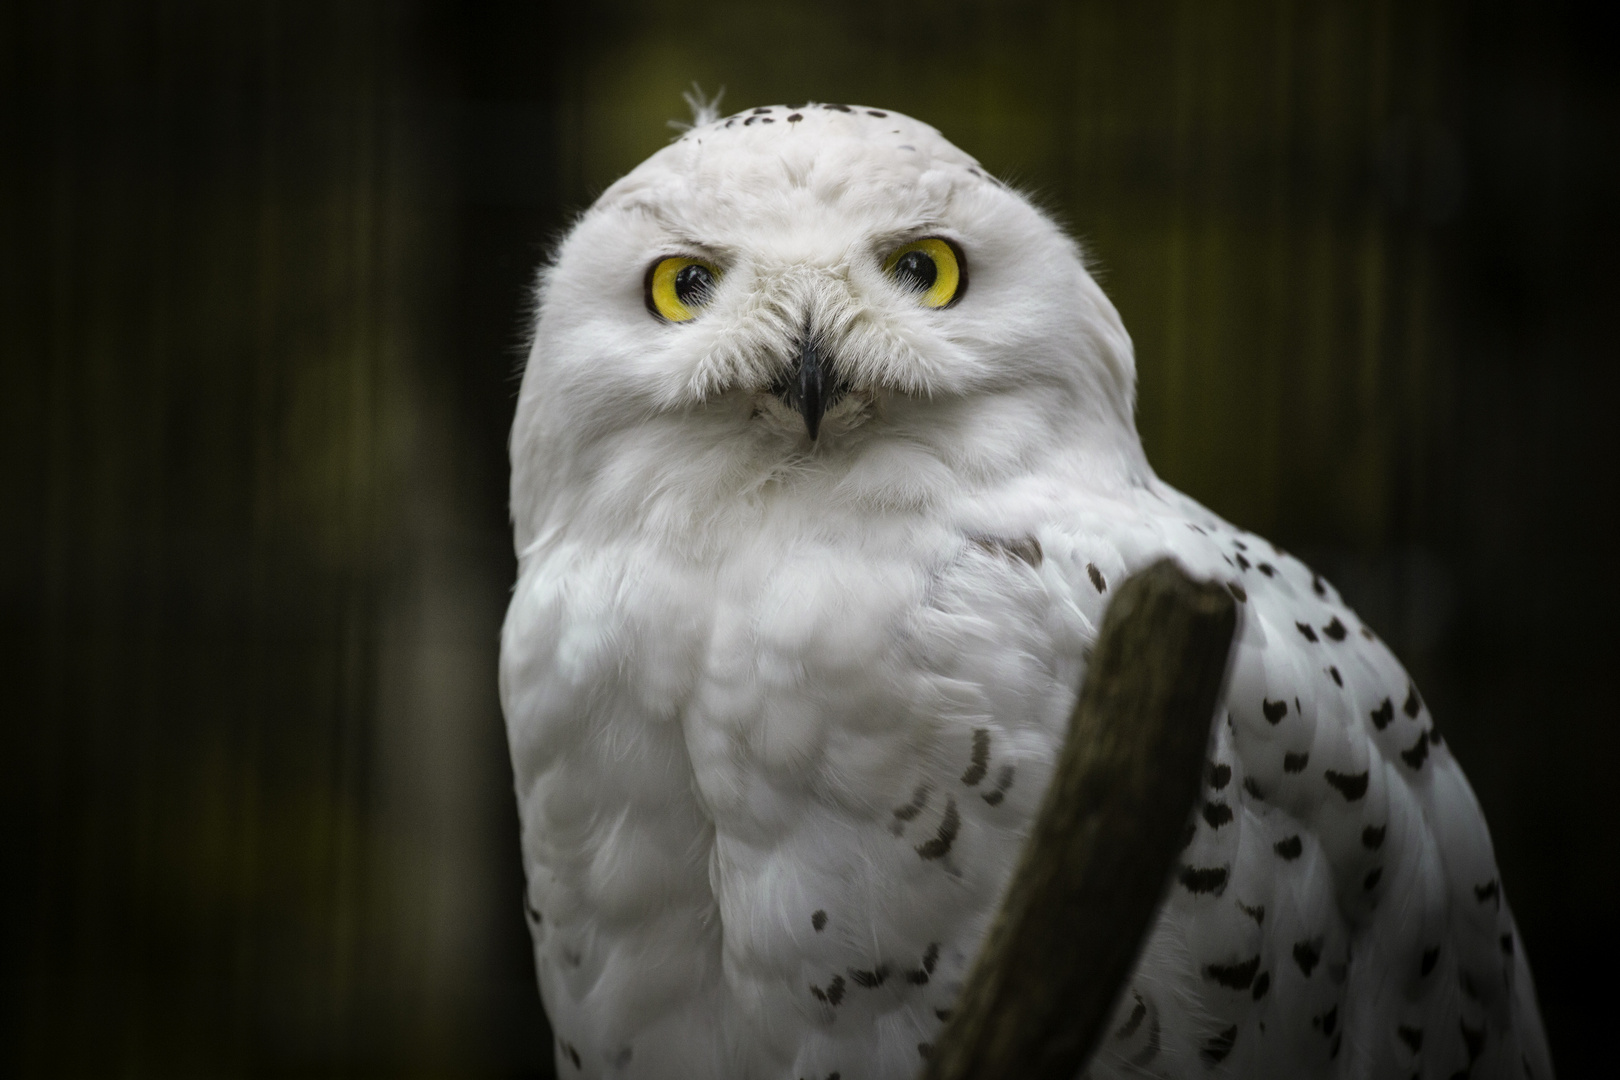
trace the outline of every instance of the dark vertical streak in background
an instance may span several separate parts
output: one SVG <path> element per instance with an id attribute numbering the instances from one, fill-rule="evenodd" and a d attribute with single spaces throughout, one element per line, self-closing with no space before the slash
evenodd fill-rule
<path id="1" fill-rule="evenodd" d="M 0 7 L 0 841 L 4 866 L 0 1059 L 13 1075 L 550 1075 L 549 1042 L 532 985 L 510 785 L 494 683 L 496 633 L 511 576 L 503 461 L 528 288 L 547 243 L 602 186 L 663 143 L 687 82 L 728 86 L 728 107 L 821 98 L 910 111 L 1030 190 L 1086 241 L 1138 344 L 1143 438 L 1166 479 L 1317 563 L 1410 664 L 1486 807 L 1565 1076 L 1592 1071 L 1616 1001 L 1614 908 L 1620 852 L 1609 835 L 1617 591 L 1609 565 L 1617 492 L 1615 300 L 1617 102 L 1611 17 L 1601 5 L 1498 3 L 807 3 L 548 7 L 544 4 L 34 3 Z"/>

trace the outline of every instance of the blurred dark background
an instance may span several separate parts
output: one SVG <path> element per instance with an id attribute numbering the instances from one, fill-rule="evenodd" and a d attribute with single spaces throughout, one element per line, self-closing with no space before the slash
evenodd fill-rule
<path id="1" fill-rule="evenodd" d="M 3 992 L 0 1068 L 12 1076 L 549 1076 L 551 1058 L 521 915 L 515 817 L 495 687 L 497 631 L 513 569 L 505 511 L 505 452 L 530 280 L 549 243 L 607 182 L 665 142 L 689 81 L 727 89 L 726 105 L 849 100 L 911 112 L 1031 192 L 1085 240 L 1138 345 L 1142 433 L 1160 473 L 1225 515 L 1314 560 L 1405 656 L 1485 804 L 1564 1076 L 1612 1074 L 1620 844 L 1615 841 L 1617 587 L 1611 563 L 1617 491 L 1617 94 L 1613 5 L 1437 2 L 814 3 L 665 5 L 14 0 L 0 8 L 0 767 Z"/>

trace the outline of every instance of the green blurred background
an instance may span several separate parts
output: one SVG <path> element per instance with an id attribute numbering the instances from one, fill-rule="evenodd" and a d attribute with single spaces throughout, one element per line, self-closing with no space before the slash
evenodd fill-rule
<path id="1" fill-rule="evenodd" d="M 1222 513 L 1313 560 L 1407 659 L 1485 804 L 1565 1077 L 1610 1071 L 1619 964 L 1615 658 L 1620 612 L 1610 550 L 1616 527 L 1617 93 L 1612 6 L 1501 2 L 776 3 L 570 5 L 308 0 L 13 2 L 0 9 L 0 779 L 4 905 L 1 1069 L 16 1076 L 550 1076 L 550 1043 L 531 978 L 508 766 L 495 691 L 496 635 L 513 569 L 504 507 L 505 453 L 530 279 L 548 244 L 606 183 L 664 143 L 690 81 L 727 89 L 727 107 L 826 99 L 891 107 L 924 119 L 1050 208 L 1087 244 L 1138 345 L 1142 433 L 1160 473 Z"/>

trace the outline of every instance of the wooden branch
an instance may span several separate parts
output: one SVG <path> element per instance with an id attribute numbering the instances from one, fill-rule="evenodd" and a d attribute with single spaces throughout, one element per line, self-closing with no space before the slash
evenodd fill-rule
<path id="1" fill-rule="evenodd" d="M 1199 793 L 1211 726 L 1236 624 L 1235 604 L 1224 587 L 1195 581 L 1167 558 L 1124 581 L 1109 606 L 1057 768 L 1003 903 L 923 1074 L 924 1080 L 1073 1080 L 1090 1057 L 1155 918 Z"/>

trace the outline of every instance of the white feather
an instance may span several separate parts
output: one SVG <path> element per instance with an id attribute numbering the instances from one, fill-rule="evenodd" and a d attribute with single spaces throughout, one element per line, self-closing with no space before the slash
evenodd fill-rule
<path id="1" fill-rule="evenodd" d="M 924 124 L 883 110 L 839 106 L 773 107 L 719 120 L 694 90 L 695 127 L 610 188 L 580 221 L 546 272 L 512 439 L 512 508 L 520 571 L 502 640 L 501 681 L 516 780 L 538 973 L 564 1076 L 911 1077 L 957 994 L 1044 789 L 1111 587 L 1166 553 L 1242 595 L 1243 623 L 1227 695 L 1215 720 L 1207 804 L 1092 1076 L 1327 1076 L 1551 1074 L 1524 955 L 1504 901 L 1480 808 L 1396 660 L 1304 565 L 1220 520 L 1153 477 L 1134 429 L 1134 369 L 1129 337 L 1072 243 L 1048 219 Z M 883 257 L 902 241 L 945 236 L 966 254 L 969 286 L 959 305 L 927 310 L 883 273 Z M 851 389 L 826 415 L 818 442 L 772 391 L 810 331 Z M 672 325 L 643 304 L 647 267 L 673 253 L 709 259 L 724 275 L 698 319 Z"/>

